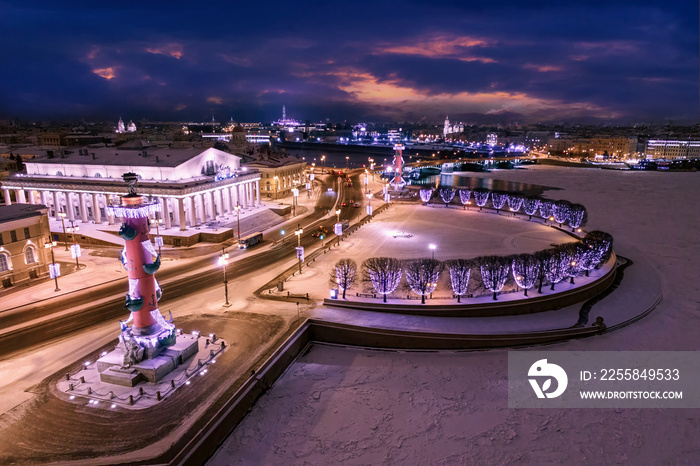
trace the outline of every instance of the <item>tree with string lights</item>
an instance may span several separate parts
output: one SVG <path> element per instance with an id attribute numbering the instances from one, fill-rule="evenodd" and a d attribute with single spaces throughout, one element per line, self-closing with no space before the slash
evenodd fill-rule
<path id="1" fill-rule="evenodd" d="M 568 254 L 564 251 L 562 247 L 559 246 L 552 249 L 552 252 L 545 264 L 545 273 L 547 281 L 551 284 L 551 290 L 555 291 L 555 285 L 564 279 L 567 275 L 569 264 Z"/>
<path id="2" fill-rule="evenodd" d="M 331 280 L 333 284 L 338 286 L 343 291 L 342 298 L 345 299 L 347 290 L 354 284 L 356 276 L 357 266 L 356 261 L 345 258 L 338 261 L 331 273 Z"/>
<path id="3" fill-rule="evenodd" d="M 431 189 L 421 189 L 419 192 L 420 197 L 422 201 L 425 205 L 427 205 L 431 198 L 433 194 L 433 190 Z"/>
<path id="4" fill-rule="evenodd" d="M 539 212 L 540 210 L 540 216 L 546 220 L 553 215 L 553 207 L 555 201 L 547 199 L 540 199 Z"/>
<path id="5" fill-rule="evenodd" d="M 567 257 L 566 275 L 570 278 L 570 284 L 575 284 L 574 278 L 579 275 L 580 275 L 583 270 L 584 246 L 582 242 L 577 242 L 571 243 L 567 243 L 561 246 L 563 251 Z"/>
<path id="6" fill-rule="evenodd" d="M 540 262 L 534 254 L 521 254 L 514 257 L 513 258 L 511 267 L 513 276 L 517 285 L 524 290 L 524 295 L 528 297 L 527 290 L 533 287 L 537 281 L 540 275 Z"/>
<path id="7" fill-rule="evenodd" d="M 405 260 L 403 267 L 408 287 L 415 293 L 421 296 L 421 304 L 425 304 L 425 297 L 430 294 L 435 290 L 440 274 L 444 267 L 443 263 L 437 260 L 430 258 L 419 258 L 421 259 Z"/>
<path id="8" fill-rule="evenodd" d="M 523 201 L 523 209 L 525 213 L 529 216 L 528 220 L 531 220 L 532 216 L 536 214 L 539 209 L 540 205 L 540 200 L 536 197 L 526 197 Z"/>
<path id="9" fill-rule="evenodd" d="M 570 213 L 572 204 L 566 200 L 558 200 L 553 204 L 552 212 L 556 222 L 559 223 L 560 227 L 569 220 Z"/>
<path id="10" fill-rule="evenodd" d="M 471 194 L 471 190 L 467 189 L 460 189 L 459 191 L 460 201 L 463 205 L 465 210 L 469 202 Z"/>
<path id="11" fill-rule="evenodd" d="M 538 289 L 538 293 L 541 294 L 542 290 L 543 284 L 547 277 L 547 265 L 550 257 L 553 251 L 550 248 L 545 250 L 541 250 L 534 253 L 533 256 L 537 261 L 539 263 L 539 267 L 537 275 Z"/>
<path id="12" fill-rule="evenodd" d="M 520 194 L 509 194 L 508 197 L 508 204 L 511 211 L 515 212 L 519 211 L 522 206 L 524 202 L 524 196 Z"/>
<path id="13" fill-rule="evenodd" d="M 473 191 L 473 193 L 476 205 L 479 206 L 480 212 L 487 202 L 489 197 L 489 191 L 482 188 L 478 188 Z"/>
<path id="14" fill-rule="evenodd" d="M 583 205 L 579 204 L 573 204 L 570 206 L 570 210 L 568 222 L 571 227 L 573 232 L 582 225 L 586 223 L 587 219 L 587 210 Z"/>
<path id="15" fill-rule="evenodd" d="M 509 258 L 500 256 L 485 256 L 475 259 L 478 265 L 482 276 L 482 282 L 485 288 L 493 292 L 493 300 L 497 300 L 497 294 L 503 287 L 507 281 L 510 273 L 511 261 Z"/>
<path id="16" fill-rule="evenodd" d="M 613 238 L 610 234 L 598 230 L 587 233 L 583 240 L 584 244 L 588 245 L 594 252 L 594 254 L 598 261 L 598 265 L 603 264 L 609 260 L 612 254 Z"/>
<path id="17" fill-rule="evenodd" d="M 504 206 L 508 199 L 508 194 L 500 192 L 491 192 L 491 199 L 492 205 L 496 210 L 498 214 L 503 206 Z"/>
<path id="18" fill-rule="evenodd" d="M 386 302 L 386 296 L 394 291 L 398 286 L 402 276 L 402 265 L 399 259 L 387 257 L 380 257 L 376 258 L 369 258 L 362 263 L 363 280 L 371 283 L 377 293 L 383 295 L 383 302 Z"/>
<path id="19" fill-rule="evenodd" d="M 442 187 L 440 190 L 440 195 L 442 199 L 445 204 L 445 207 L 448 207 L 449 203 L 451 202 L 455 195 L 455 189 L 448 187 Z"/>
<path id="20" fill-rule="evenodd" d="M 446 264 L 449 270 L 453 293 L 457 296 L 458 303 L 461 303 L 461 296 L 467 293 L 468 289 L 471 270 L 474 262 L 464 259 L 447 260 Z"/>

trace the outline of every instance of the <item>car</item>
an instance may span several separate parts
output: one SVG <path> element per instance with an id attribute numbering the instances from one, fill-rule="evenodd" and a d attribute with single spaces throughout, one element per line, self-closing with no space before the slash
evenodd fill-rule
<path id="1" fill-rule="evenodd" d="M 347 188 L 348 187 L 352 187 L 352 183 L 346 183 Z"/>
<path id="2" fill-rule="evenodd" d="M 353 207 L 357 208 L 360 207 L 360 204 L 356 202 L 353 204 Z"/>
<path id="3" fill-rule="evenodd" d="M 341 205 L 341 207 L 345 207 L 347 205 L 346 202 L 342 202 Z"/>

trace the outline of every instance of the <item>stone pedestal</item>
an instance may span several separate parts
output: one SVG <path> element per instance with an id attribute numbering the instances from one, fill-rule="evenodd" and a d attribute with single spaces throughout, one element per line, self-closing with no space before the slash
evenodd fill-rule
<path id="1" fill-rule="evenodd" d="M 199 351 L 199 339 L 191 335 L 180 335 L 172 346 L 159 348 L 155 350 L 146 352 L 143 360 L 129 368 L 121 368 L 125 351 L 121 343 L 112 351 L 97 360 L 97 367 L 102 382 L 133 387 L 142 380 L 154 383 L 158 382 L 179 365 L 183 364 Z"/>

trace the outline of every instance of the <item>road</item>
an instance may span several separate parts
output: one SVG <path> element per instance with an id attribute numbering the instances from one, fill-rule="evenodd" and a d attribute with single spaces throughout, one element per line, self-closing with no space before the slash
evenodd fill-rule
<path id="1" fill-rule="evenodd" d="M 97 286 L 91 289 L 65 295 L 0 313 L 0 358 L 4 358 L 15 352 L 91 326 L 109 321 L 124 320 L 129 316 L 124 307 L 124 296 L 127 290 L 126 281 L 122 280 Z M 359 202 L 363 197 L 358 173 L 352 175 L 352 186 L 334 176 L 324 177 L 322 192 L 313 212 L 300 221 L 303 231 L 300 244 L 306 248 L 321 246 L 321 239 L 312 236 L 321 224 L 332 234 L 333 225 L 336 221 L 333 210 L 336 202 L 336 193 L 340 204 L 345 200 L 348 205 L 340 208 L 340 220 L 351 220 L 362 212 L 363 208 L 355 208 L 348 202 L 351 198 Z M 158 274 L 158 279 L 164 291 L 160 306 L 166 308 L 168 301 L 221 284 L 222 278 L 221 268 L 211 266 L 217 255 L 209 255 L 188 263 L 175 266 Z M 279 242 L 282 237 L 276 232 L 255 248 L 263 248 L 270 245 L 270 240 L 278 240 L 272 248 L 254 255 L 244 255 L 229 266 L 229 281 L 233 281 L 272 265 L 284 262 L 295 256 L 296 238 L 287 238 L 285 242 Z M 6 330 L 37 319 L 43 319 L 30 326 L 24 326 L 11 331 Z M 198 270 L 196 274 L 183 278 L 182 273 Z M 73 308 L 74 312 L 63 312 Z"/>

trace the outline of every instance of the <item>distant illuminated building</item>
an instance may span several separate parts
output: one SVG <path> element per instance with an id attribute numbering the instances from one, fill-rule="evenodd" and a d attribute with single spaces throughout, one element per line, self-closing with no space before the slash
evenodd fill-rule
<path id="1" fill-rule="evenodd" d="M 132 121 L 131 120 L 127 126 L 126 132 L 136 132 L 137 130 L 135 123 Z"/>
<path id="2" fill-rule="evenodd" d="M 490 145 L 494 146 L 498 144 L 498 137 L 496 133 L 489 133 L 487 136 L 487 144 Z"/>
<path id="3" fill-rule="evenodd" d="M 118 122 L 116 133 L 122 134 L 123 133 L 128 132 L 132 132 L 132 133 L 137 131 L 136 125 L 130 120 L 129 124 L 125 127 L 125 125 L 121 117 L 120 118 Z"/>
<path id="4" fill-rule="evenodd" d="M 283 105 L 282 114 L 282 119 L 273 122 L 273 125 L 276 126 L 282 127 L 288 131 L 295 131 L 297 127 L 301 126 L 301 123 L 296 120 L 292 119 L 288 119 L 286 113 L 286 107 L 287 106 Z"/>
<path id="5" fill-rule="evenodd" d="M 125 125 L 121 117 L 120 118 L 118 122 L 116 133 L 118 133 L 120 134 L 125 132 Z"/>
<path id="6" fill-rule="evenodd" d="M 447 137 L 448 134 L 458 133 L 462 133 L 464 130 L 464 124 L 462 123 L 451 125 L 448 117 L 447 115 L 444 123 L 443 134 L 444 137 Z"/>
<path id="7" fill-rule="evenodd" d="M 688 140 L 684 141 L 676 140 L 649 140 L 647 144 L 646 154 L 647 158 L 660 158 L 665 159 L 688 158 L 696 158 L 700 157 L 700 141 L 696 140 Z"/>

